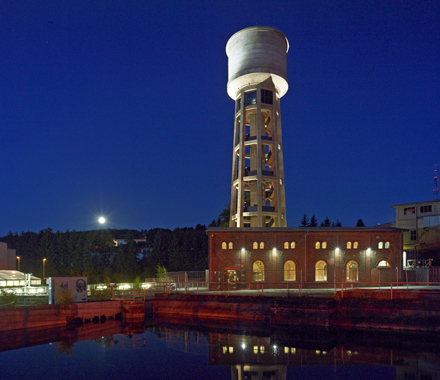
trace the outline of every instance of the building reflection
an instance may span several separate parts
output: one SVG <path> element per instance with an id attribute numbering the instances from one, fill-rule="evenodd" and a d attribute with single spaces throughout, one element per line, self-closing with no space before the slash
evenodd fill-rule
<path id="1" fill-rule="evenodd" d="M 440 380 L 440 345 L 438 336 L 413 335 L 380 333 L 352 333 L 336 334 L 321 330 L 314 335 L 305 335 L 301 333 L 286 334 L 272 331 L 269 336 L 245 335 L 222 331 L 203 330 L 198 332 L 187 328 L 170 325 L 162 325 L 150 329 L 158 338 L 166 341 L 168 347 L 191 353 L 195 351 L 197 346 L 208 346 L 209 354 L 209 365 L 230 367 L 231 380 L 286 380 L 289 369 L 322 366 L 331 367 L 336 375 L 343 367 L 357 365 L 389 368 L 392 372 L 395 379 Z"/>

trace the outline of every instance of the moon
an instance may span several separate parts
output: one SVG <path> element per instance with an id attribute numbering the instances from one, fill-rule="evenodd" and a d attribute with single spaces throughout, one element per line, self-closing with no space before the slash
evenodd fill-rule
<path id="1" fill-rule="evenodd" d="M 100 224 L 104 224 L 106 221 L 106 219 L 105 218 L 101 216 L 102 217 L 99 217 L 98 221 Z"/>

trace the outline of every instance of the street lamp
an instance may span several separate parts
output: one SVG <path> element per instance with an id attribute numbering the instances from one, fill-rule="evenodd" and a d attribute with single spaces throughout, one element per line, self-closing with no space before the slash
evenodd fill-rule
<path id="1" fill-rule="evenodd" d="M 46 258 L 43 258 L 43 281 L 45 278 L 45 268 Z"/>
<path id="2" fill-rule="evenodd" d="M 18 271 L 20 271 L 20 256 L 16 256 L 16 258 L 18 261 Z"/>

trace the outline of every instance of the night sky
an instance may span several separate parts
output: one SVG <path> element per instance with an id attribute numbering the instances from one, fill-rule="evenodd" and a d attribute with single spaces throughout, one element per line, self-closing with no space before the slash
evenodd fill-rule
<path id="1" fill-rule="evenodd" d="M 289 39 L 288 65 L 289 91 L 281 100 L 288 227 L 297 227 L 303 214 L 316 215 L 319 223 L 327 216 L 347 227 L 354 226 L 360 217 L 369 226 L 394 221 L 395 213 L 391 205 L 433 199 L 434 164 L 440 164 L 440 4 L 439 0 L 291 1 L 63 1 L 37 1 L 3 0 L 0 5 L 0 237 L 14 231 L 37 231 L 50 227 L 56 231 L 97 229 L 97 217 L 102 214 L 108 219 L 107 227 L 140 229 L 185 227 L 211 223 L 230 200 L 234 103 L 226 94 L 227 74 L 226 42 L 237 30 L 261 24 L 279 29 Z"/>

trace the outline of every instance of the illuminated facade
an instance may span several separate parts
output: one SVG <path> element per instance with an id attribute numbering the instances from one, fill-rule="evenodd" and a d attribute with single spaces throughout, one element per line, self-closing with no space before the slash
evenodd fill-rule
<path id="1" fill-rule="evenodd" d="M 264 288 L 285 288 L 289 285 L 302 282 L 326 284 L 336 282 L 388 282 L 402 280 L 402 271 L 403 231 L 397 228 L 385 227 L 365 227 L 353 228 L 335 227 L 325 228 L 209 228 L 207 232 L 209 237 L 209 264 L 211 289 L 217 289 L 220 283 L 246 283 L 247 287 L 264 283 Z"/>
<path id="2" fill-rule="evenodd" d="M 251 27 L 235 33 L 229 40 L 226 47 L 228 59 L 228 80 L 227 93 L 235 102 L 234 140 L 233 145 L 231 192 L 230 227 L 286 227 L 286 212 L 283 159 L 283 148 L 281 132 L 280 99 L 288 90 L 286 57 L 289 46 L 287 38 L 278 30 L 266 27 Z"/>

